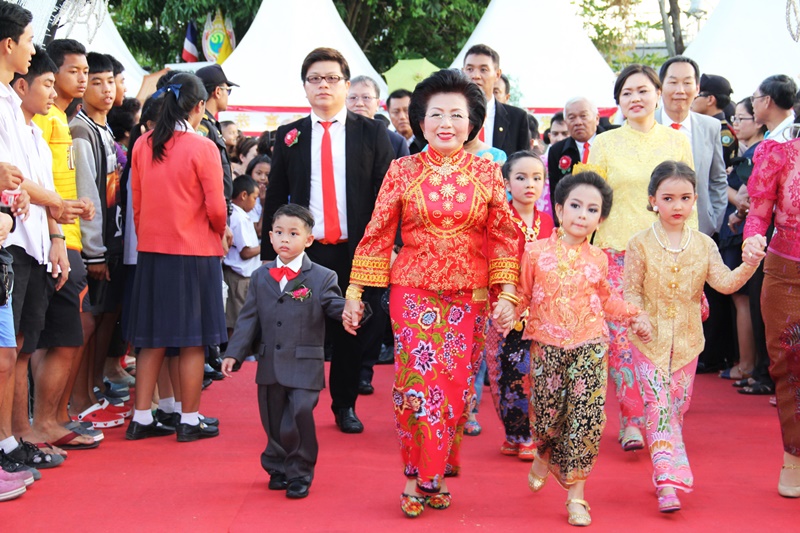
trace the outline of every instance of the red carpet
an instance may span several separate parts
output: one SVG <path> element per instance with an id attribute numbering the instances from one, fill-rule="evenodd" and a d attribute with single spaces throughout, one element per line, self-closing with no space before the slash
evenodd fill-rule
<path id="1" fill-rule="evenodd" d="M 360 398 L 357 410 L 367 429 L 360 435 L 343 435 L 335 429 L 326 391 L 316 411 L 321 452 L 309 498 L 291 502 L 280 492 L 267 491 L 267 476 L 260 467 L 259 455 L 266 443 L 255 403 L 254 363 L 247 363 L 235 378 L 215 383 L 203 394 L 202 413 L 221 418 L 221 437 L 182 445 L 170 437 L 133 442 L 124 441 L 124 428 L 106 430 L 106 440 L 97 450 L 73 451 L 63 466 L 43 472 L 43 478 L 18 500 L 0 503 L 0 523 L 3 531 L 90 531 L 99 529 L 123 532 L 367 531 L 371 532 L 480 530 L 489 531 L 575 531 L 566 523 L 565 492 L 551 479 L 541 493 L 533 494 L 526 488 L 528 464 L 499 454 L 502 434 L 486 388 L 480 418 L 484 431 L 479 437 L 464 437 L 462 477 L 448 481 L 455 502 L 445 512 L 428 509 L 418 520 L 405 519 L 398 506 L 403 485 L 389 395 L 393 367 L 376 366 L 376 395 Z M 736 395 L 729 382 L 707 375 L 698 377 L 693 404 L 686 421 L 685 437 L 696 480 L 695 492 L 682 497 L 683 511 L 670 515 L 658 514 L 648 455 L 642 452 L 623 453 L 616 442 L 618 426 L 615 401 L 609 398 L 609 420 L 596 469 L 588 482 L 586 496 L 592 507 L 592 531 L 793 531 L 800 515 L 800 500 L 781 499 L 776 488 L 782 453 L 777 415 L 765 397 Z"/>

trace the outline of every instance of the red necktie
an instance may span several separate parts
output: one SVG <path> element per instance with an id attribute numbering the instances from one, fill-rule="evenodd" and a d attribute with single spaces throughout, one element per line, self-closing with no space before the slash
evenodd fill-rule
<path id="1" fill-rule="evenodd" d="M 590 143 L 588 142 L 584 142 L 583 145 L 584 151 L 582 160 L 582 164 L 586 164 L 588 160 L 590 149 Z"/>
<path id="2" fill-rule="evenodd" d="M 333 122 L 320 122 L 324 130 L 321 147 L 322 152 L 321 163 L 323 203 L 324 221 L 324 240 L 329 244 L 334 244 L 338 242 L 341 236 L 340 226 L 337 203 L 334 173 L 331 138 L 329 129 Z"/>
<path id="3" fill-rule="evenodd" d="M 672 123 L 671 126 L 672 128 L 676 130 L 676 131 L 681 129 L 681 124 L 679 123 Z"/>
<path id="4" fill-rule="evenodd" d="M 483 126 L 479 132 L 478 137 L 481 142 L 485 142 L 485 129 Z"/>
<path id="5" fill-rule="evenodd" d="M 289 280 L 291 280 L 297 277 L 299 273 L 294 271 L 290 268 L 286 266 L 280 267 L 274 267 L 269 269 L 270 275 L 278 282 L 280 282 L 284 276 Z"/>

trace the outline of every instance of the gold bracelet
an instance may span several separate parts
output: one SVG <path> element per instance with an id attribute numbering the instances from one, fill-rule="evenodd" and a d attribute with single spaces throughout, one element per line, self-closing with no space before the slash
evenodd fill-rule
<path id="1" fill-rule="evenodd" d="M 498 296 L 499 299 L 503 299 L 507 301 L 508 301 L 516 306 L 517 305 L 521 302 L 521 299 L 515 295 L 505 291 L 502 291 Z"/>
<path id="2" fill-rule="evenodd" d="M 363 290 L 353 285 L 349 285 L 346 290 L 345 297 L 348 301 L 349 300 L 361 301 L 362 297 Z"/>

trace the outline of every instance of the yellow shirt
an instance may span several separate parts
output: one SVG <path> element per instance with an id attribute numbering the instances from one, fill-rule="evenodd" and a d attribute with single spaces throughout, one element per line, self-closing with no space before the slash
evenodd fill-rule
<path id="1" fill-rule="evenodd" d="M 72 139 L 66 114 L 53 104 L 47 115 L 37 115 L 32 119 L 42 130 L 43 138 L 48 144 L 52 153 L 53 167 L 53 178 L 56 191 L 63 199 L 77 199 L 76 180 Z M 72 224 L 65 224 L 61 226 L 66 238 L 66 247 L 80 252 L 82 249 L 79 219 Z"/>
<path id="2" fill-rule="evenodd" d="M 655 124 L 649 132 L 643 133 L 635 130 L 626 123 L 621 127 L 598 135 L 589 155 L 588 164 L 599 167 L 614 192 L 611 214 L 599 227 L 593 243 L 597 247 L 625 251 L 628 240 L 635 234 L 649 227 L 655 220 L 654 214 L 647 210 L 648 200 L 648 186 L 651 174 L 657 165 L 668 160 L 684 162 L 694 169 L 691 145 L 684 135 L 666 126 Z M 687 223 L 695 230 L 698 226 L 696 209 Z"/>

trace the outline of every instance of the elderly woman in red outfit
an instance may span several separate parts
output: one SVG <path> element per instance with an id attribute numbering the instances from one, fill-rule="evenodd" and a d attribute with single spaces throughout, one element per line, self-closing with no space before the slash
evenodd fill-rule
<path id="1" fill-rule="evenodd" d="M 449 506 L 451 499 L 444 479 L 460 472 L 459 451 L 468 404 L 474 393 L 475 366 L 483 347 L 488 315 L 488 290 L 499 290 L 499 298 L 492 317 L 505 333 L 511 327 L 516 302 L 515 285 L 518 278 L 518 244 L 499 165 L 466 152 L 462 146 L 477 135 L 485 118 L 486 105 L 481 89 L 457 70 L 441 70 L 417 85 L 408 110 L 415 135 L 428 141 L 430 150 L 394 161 L 383 182 L 371 221 L 355 253 L 346 309 L 358 318 L 360 293 L 364 286 L 384 287 L 391 283 L 390 312 L 395 340 L 395 378 L 393 396 L 396 424 L 407 481 L 401 499 L 401 509 L 408 517 L 420 516 L 425 504 L 441 510 Z M 399 223 L 404 244 L 393 264 L 389 261 Z"/>

